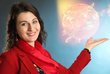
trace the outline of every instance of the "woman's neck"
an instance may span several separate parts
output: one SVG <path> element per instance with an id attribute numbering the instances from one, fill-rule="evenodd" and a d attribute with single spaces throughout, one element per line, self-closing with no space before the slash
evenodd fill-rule
<path id="1" fill-rule="evenodd" d="M 29 42 L 27 43 L 33 47 L 35 47 L 35 42 Z"/>

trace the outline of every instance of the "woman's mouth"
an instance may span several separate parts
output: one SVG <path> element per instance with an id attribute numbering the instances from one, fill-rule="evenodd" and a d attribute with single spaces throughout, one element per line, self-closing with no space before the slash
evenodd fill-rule
<path id="1" fill-rule="evenodd" d="M 30 32 L 32 33 L 27 33 L 28 36 L 34 36 L 35 34 L 35 32 Z"/>

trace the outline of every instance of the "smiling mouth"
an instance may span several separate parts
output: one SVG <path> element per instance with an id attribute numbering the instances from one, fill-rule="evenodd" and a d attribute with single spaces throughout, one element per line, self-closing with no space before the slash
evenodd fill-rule
<path id="1" fill-rule="evenodd" d="M 34 36 L 35 34 L 35 32 L 31 32 L 33 33 L 27 33 L 28 36 Z"/>

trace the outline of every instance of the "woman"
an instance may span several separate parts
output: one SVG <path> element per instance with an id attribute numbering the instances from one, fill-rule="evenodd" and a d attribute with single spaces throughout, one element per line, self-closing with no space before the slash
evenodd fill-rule
<path id="1" fill-rule="evenodd" d="M 0 59 L 0 74 L 80 74 L 80 73 L 85 66 L 89 63 L 90 59 L 90 53 L 89 53 L 92 48 L 101 43 L 106 41 L 107 39 L 105 38 L 97 40 L 93 40 L 92 38 L 89 39 L 86 44 L 84 49 L 77 58 L 75 62 L 72 64 L 70 68 L 66 68 L 54 60 L 53 60 L 51 56 L 48 52 L 48 51 L 43 48 L 42 45 L 44 42 L 45 44 L 46 37 L 47 35 L 44 29 L 44 25 L 42 19 L 41 19 L 39 14 L 36 8 L 32 5 L 24 2 L 20 2 L 13 5 L 11 9 L 9 23 L 8 21 L 7 42 L 6 50 L 5 52 L 1 54 Z"/>

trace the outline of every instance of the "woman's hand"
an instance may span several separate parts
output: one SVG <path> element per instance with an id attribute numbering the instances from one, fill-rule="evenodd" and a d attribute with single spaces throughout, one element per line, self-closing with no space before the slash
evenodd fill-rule
<path id="1" fill-rule="evenodd" d="M 91 38 L 87 40 L 85 47 L 86 48 L 90 51 L 91 49 L 100 44 L 108 40 L 107 38 L 103 38 L 96 40 L 95 40 L 92 38 Z"/>

